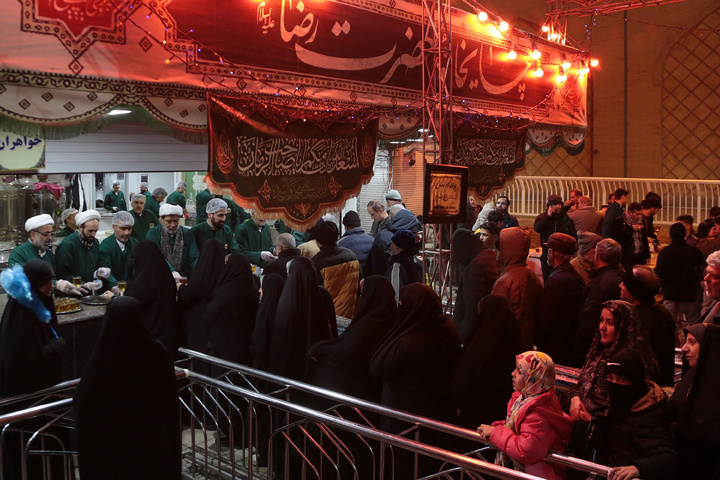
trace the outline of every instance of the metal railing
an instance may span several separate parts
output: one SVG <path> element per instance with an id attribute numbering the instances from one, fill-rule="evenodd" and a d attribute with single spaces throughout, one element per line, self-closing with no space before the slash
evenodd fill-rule
<path id="1" fill-rule="evenodd" d="M 557 194 L 568 200 L 570 190 L 577 189 L 593 199 L 593 205 L 598 209 L 607 202 L 608 196 L 620 187 L 630 191 L 629 200 L 639 202 L 645 198 L 645 194 L 651 191 L 661 195 L 663 208 L 655 215 L 655 224 L 672 224 L 679 215 L 688 214 L 693 216 L 696 224 L 708 218 L 709 209 L 720 204 L 720 181 L 630 178 L 517 176 L 514 181 L 496 195 L 506 194 L 511 200 L 510 212 L 514 215 L 534 216 L 544 211 L 548 195 Z"/>

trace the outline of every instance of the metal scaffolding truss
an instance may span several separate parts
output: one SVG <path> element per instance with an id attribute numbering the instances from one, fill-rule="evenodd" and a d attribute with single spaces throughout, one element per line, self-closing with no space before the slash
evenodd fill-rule
<path id="1" fill-rule="evenodd" d="M 686 0 L 546 0 L 546 12 L 549 17 L 576 15 L 580 16 L 596 14 L 602 14 L 645 7 L 663 5 L 682 2 Z"/>
<path id="2" fill-rule="evenodd" d="M 422 62 L 423 108 L 423 140 L 422 151 L 424 162 L 448 164 L 453 163 L 453 79 L 451 5 L 450 0 L 422 0 L 423 22 Z M 452 227 L 448 224 L 438 224 L 434 230 L 434 249 L 424 249 L 426 283 L 430 283 L 446 306 L 446 311 L 452 311 L 452 270 L 449 240 L 452 234 Z M 425 246 L 429 236 L 426 228 Z"/>

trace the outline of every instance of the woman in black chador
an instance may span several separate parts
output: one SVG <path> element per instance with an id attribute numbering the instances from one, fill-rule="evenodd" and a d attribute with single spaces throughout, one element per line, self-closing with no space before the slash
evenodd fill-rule
<path id="1" fill-rule="evenodd" d="M 256 315 L 255 327 L 253 333 L 251 348 L 251 352 L 253 360 L 253 368 L 265 371 L 269 369 L 271 342 L 274 334 L 278 304 L 286 280 L 279 274 L 271 273 L 263 276 L 262 281 L 262 295 L 259 308 Z"/>
<path id="2" fill-rule="evenodd" d="M 181 473 L 181 438 L 179 422 L 179 405 L 176 379 L 171 358 L 158 340 L 148 333 L 142 323 L 141 306 L 135 298 L 123 297 L 114 300 L 109 304 L 97 344 L 84 370 L 74 398 L 78 443 L 78 453 L 80 474 L 83 480 L 145 479 L 150 480 L 177 480 Z"/>
<path id="3" fill-rule="evenodd" d="M 276 316 L 276 322 L 271 351 L 270 372 L 296 380 L 309 381 L 309 361 L 308 352 L 311 346 L 318 341 L 331 339 L 337 335 L 337 326 L 332 298 L 327 290 L 319 284 L 319 275 L 311 259 L 304 257 L 295 257 L 290 263 L 288 276 L 279 301 Z"/>
<path id="4" fill-rule="evenodd" d="M 182 318 L 182 323 L 186 336 L 185 344 L 189 349 L 206 353 L 208 340 L 204 316 L 211 294 L 220 283 L 222 272 L 225 266 L 225 252 L 223 246 L 216 239 L 210 239 L 203 244 L 198 263 L 188 279 L 187 285 L 181 285 L 177 293 L 179 314 Z"/>
<path id="5" fill-rule="evenodd" d="M 181 334 L 175 299 L 176 295 L 176 285 L 169 266 L 162 254 L 159 247 L 153 241 L 145 240 L 139 243 L 133 251 L 135 262 L 135 275 L 126 290 L 125 295 L 136 299 L 140 305 L 140 315 L 143 323 L 147 330 L 159 340 L 167 350 L 171 358 L 175 358 L 179 344 Z"/>
<path id="6" fill-rule="evenodd" d="M 204 316 L 211 348 L 210 354 L 229 361 L 247 365 L 251 365 L 252 361 L 250 347 L 257 309 L 259 302 L 259 294 L 254 282 L 250 262 L 243 254 L 233 253 L 229 258 L 224 270 L 219 284 L 211 294 L 207 308 Z"/>
<path id="7" fill-rule="evenodd" d="M 455 423 L 463 427 L 474 430 L 482 424 L 489 424 L 496 419 L 506 415 L 507 401 L 514 390 L 507 372 L 515 370 L 515 355 L 522 350 L 511 303 L 505 296 L 489 295 L 481 300 L 478 305 L 478 319 L 470 327 L 467 341 L 462 348 L 461 355 L 451 381 L 450 392 L 457 415 Z"/>
<path id="8" fill-rule="evenodd" d="M 343 334 L 335 339 L 316 343 L 311 348 L 309 353 L 313 363 L 313 383 L 318 386 L 374 402 L 379 402 L 382 383 L 370 375 L 370 360 L 381 340 L 388 332 L 397 316 L 397 311 L 392 284 L 386 278 L 379 276 L 371 276 L 363 280 L 362 292 L 352 321 Z"/>

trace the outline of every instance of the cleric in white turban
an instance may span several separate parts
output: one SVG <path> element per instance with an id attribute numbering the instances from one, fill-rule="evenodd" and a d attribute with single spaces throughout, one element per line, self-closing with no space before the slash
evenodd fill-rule
<path id="1" fill-rule="evenodd" d="M 96 236 L 99 229 L 100 215 L 96 210 L 89 210 L 75 214 L 75 220 L 77 227 L 76 231 L 65 238 L 57 248 L 57 262 L 56 277 L 72 282 L 72 276 L 81 276 L 86 289 L 98 290 L 103 286 L 96 276 L 96 272 L 99 255 L 99 243 Z"/>
<path id="2" fill-rule="evenodd" d="M 216 239 L 223 247 L 226 254 L 240 251 L 234 234 L 231 228 L 226 224 L 228 205 L 222 198 L 213 198 L 207 204 L 206 208 L 207 216 L 207 220 L 194 226 L 191 230 L 198 246 L 202 249 L 203 244 L 210 239 Z"/>
<path id="3" fill-rule="evenodd" d="M 177 274 L 184 277 L 188 277 L 195 266 L 199 257 L 199 253 L 195 239 L 188 228 L 180 226 L 180 220 L 183 214 L 183 209 L 179 206 L 166 203 L 159 207 L 160 224 L 147 232 L 146 239 L 152 241 L 158 245 L 165 259 Z"/>
<path id="4" fill-rule="evenodd" d="M 11 268 L 16 265 L 23 266 L 31 260 L 36 259 L 42 259 L 49 263 L 55 269 L 55 257 L 51 249 L 53 238 L 54 220 L 49 214 L 42 214 L 29 218 L 25 223 L 25 229 L 28 233 L 28 240 L 22 244 L 14 248 L 8 260 L 8 267 Z"/>

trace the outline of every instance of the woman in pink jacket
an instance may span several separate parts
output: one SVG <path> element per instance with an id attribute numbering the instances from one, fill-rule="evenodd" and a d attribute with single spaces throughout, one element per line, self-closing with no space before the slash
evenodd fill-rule
<path id="1" fill-rule="evenodd" d="M 482 424 L 477 430 L 482 439 L 497 447 L 499 451 L 495 463 L 510 467 L 547 479 L 561 479 L 565 477 L 564 468 L 542 462 L 548 453 L 562 453 L 569 439 L 572 426 L 572 419 L 562 411 L 559 401 L 555 393 L 555 365 L 549 356 L 541 352 L 528 351 L 516 356 L 516 368 L 512 373 L 514 392 L 508 404 L 506 419 L 489 425 Z"/>

